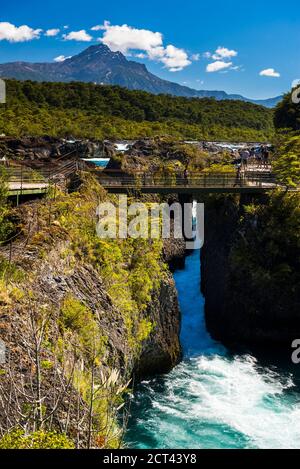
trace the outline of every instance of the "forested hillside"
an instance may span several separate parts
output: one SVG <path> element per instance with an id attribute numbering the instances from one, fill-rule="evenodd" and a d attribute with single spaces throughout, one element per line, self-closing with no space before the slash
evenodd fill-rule
<path id="1" fill-rule="evenodd" d="M 276 106 L 274 116 L 274 123 L 276 128 L 281 129 L 287 129 L 295 131 L 300 131 L 300 108 L 299 103 L 293 101 L 291 92 L 285 95 L 280 103 Z M 295 89 L 294 91 L 295 95 L 296 93 Z M 299 98 L 300 91 L 298 95 Z"/>
<path id="2" fill-rule="evenodd" d="M 195 98 L 191 99 L 164 95 L 154 95 L 141 91 L 132 91 L 116 86 L 105 86 L 82 83 L 37 83 L 29 81 L 21 82 L 14 80 L 7 80 L 7 106 L 0 109 L 0 133 L 15 135 L 29 134 L 34 135 L 46 134 L 57 136 L 73 135 L 83 137 L 108 138 L 137 138 L 137 137 L 168 134 L 178 138 L 234 140 L 268 140 L 273 134 L 272 111 L 261 106 L 240 101 L 219 101 L 209 98 L 201 99 Z"/>

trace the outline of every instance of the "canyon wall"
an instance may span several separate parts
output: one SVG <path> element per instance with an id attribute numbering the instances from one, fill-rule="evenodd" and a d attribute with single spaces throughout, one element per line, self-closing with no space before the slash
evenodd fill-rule
<path id="1" fill-rule="evenodd" d="M 250 197 L 242 197 L 224 196 L 212 197 L 207 200 L 205 214 L 205 243 L 202 253 L 202 290 L 206 300 L 205 311 L 207 326 L 213 337 L 227 344 L 239 345 L 290 346 L 292 341 L 300 335 L 300 318 L 299 255 L 299 219 L 297 215 L 299 208 L 299 195 L 278 193 L 270 196 Z"/>

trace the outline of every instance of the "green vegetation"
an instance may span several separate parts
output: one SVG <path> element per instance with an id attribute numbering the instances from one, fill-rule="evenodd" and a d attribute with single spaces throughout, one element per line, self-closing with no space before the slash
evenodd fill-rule
<path id="1" fill-rule="evenodd" d="M 24 431 L 20 429 L 21 430 L 16 430 L 5 435 L 0 439 L 0 449 L 74 449 L 75 447 L 73 443 L 66 435 L 53 432 L 37 431 L 28 435 L 26 435 Z"/>
<path id="2" fill-rule="evenodd" d="M 274 122 L 275 128 L 288 129 L 294 131 L 300 130 L 300 104 L 294 103 L 292 99 L 292 92 L 286 94 L 281 102 L 276 106 L 274 116 Z"/>
<path id="3" fill-rule="evenodd" d="M 287 134 L 279 135 L 278 139 L 277 148 L 277 154 L 275 159 L 273 163 L 273 169 L 276 174 L 278 179 L 289 187 L 297 187 L 300 183 L 300 135 L 294 135 L 293 133 Z"/>
<path id="4" fill-rule="evenodd" d="M 127 324 L 129 337 L 136 342 L 135 338 L 138 331 L 134 329 L 138 323 L 138 315 L 145 310 L 150 299 L 152 290 L 158 288 L 164 271 L 164 265 L 160 262 L 162 249 L 162 240 L 132 239 L 100 239 L 95 230 L 95 216 L 98 202 L 107 200 L 107 195 L 98 183 L 89 175 L 83 174 L 84 181 L 79 192 L 70 194 L 62 194 L 53 202 L 51 208 L 53 221 L 57 224 L 67 233 L 71 243 L 70 248 L 70 254 L 74 256 L 75 262 L 80 260 L 92 264 L 99 272 L 114 303 L 121 311 Z M 48 235 L 46 234 L 41 238 L 46 239 Z M 42 236 L 39 234 L 36 239 Z"/>
<path id="5" fill-rule="evenodd" d="M 33 355 L 23 350 L 22 360 L 31 362 L 26 378 L 31 384 L 31 391 L 26 393 L 26 402 L 22 404 L 21 421 L 18 401 L 11 404 L 12 424 L 0 442 L 0 448 L 68 447 L 68 441 L 64 439 L 64 433 L 70 436 L 78 447 L 117 448 L 121 446 L 122 430 L 118 425 L 117 414 L 124 404 L 124 395 L 127 391 L 133 364 L 139 357 L 143 342 L 156 326 L 148 319 L 147 310 L 154 290 L 158 289 L 165 274 L 165 266 L 162 260 L 162 244 L 161 240 L 131 239 L 100 239 L 96 233 L 96 210 L 100 201 L 118 202 L 114 197 L 109 198 L 107 194 L 90 174 L 81 173 L 82 183 L 78 191 L 70 194 L 57 191 L 50 194 L 47 199 L 23 207 L 25 218 L 18 220 L 20 224 L 38 214 L 37 227 L 28 240 L 26 249 L 31 252 L 33 268 L 28 273 L 21 261 L 17 266 L 0 256 L 0 303 L 9 318 L 18 310 L 26 324 L 32 325 L 32 332 L 23 332 L 28 343 L 39 344 Z M 82 277 L 86 268 L 101 286 L 98 293 L 103 295 L 103 305 L 99 305 L 82 298 L 77 289 L 65 292 L 57 301 L 46 298 L 40 287 L 38 263 L 48 269 L 49 255 L 60 266 L 57 275 Z M 20 376 L 14 368 L 10 375 L 3 367 L 3 374 L 7 388 L 17 391 L 14 387 Z M 102 320 L 103 308 L 110 324 L 111 334 Z M 66 407 L 73 417 L 70 421 L 65 418 Z M 52 430 L 59 430 L 63 435 L 53 434 Z M 80 422 L 74 426 L 75 414 Z M 53 383 L 53 396 L 48 384 Z M 26 237 L 26 222 L 23 228 Z M 55 417 L 51 416 L 54 407 Z M 117 337 L 113 339 L 117 330 Z"/>
<path id="6" fill-rule="evenodd" d="M 230 258 L 231 288 L 234 298 L 235 310 L 243 312 L 246 307 L 247 315 L 255 318 L 262 323 L 267 324 L 268 322 L 280 324 L 285 328 L 285 316 L 299 318 L 300 256 L 299 258 L 300 236 L 300 196 L 296 193 L 283 193 L 279 191 L 269 196 L 267 203 L 263 204 L 257 202 L 245 207 L 245 216 L 239 221 L 238 232 L 242 232 L 244 236 L 239 236 L 232 249 Z"/>
<path id="7" fill-rule="evenodd" d="M 243 216 L 237 216 L 241 213 L 239 203 L 233 198 L 231 202 L 231 212 L 236 214 L 236 225 L 235 234 L 230 246 L 228 280 L 227 288 L 230 293 L 226 300 L 226 310 L 230 312 L 230 329 L 228 335 L 238 341 L 238 334 L 250 341 L 270 340 L 276 344 L 290 340 L 299 324 L 300 270 L 300 192 L 277 190 L 261 198 L 253 198 L 251 204 L 243 206 Z M 276 148 L 272 165 L 278 179 L 289 188 L 296 188 L 300 183 L 300 112 L 300 106 L 292 103 L 291 94 L 287 94 L 275 111 L 276 139 Z M 221 202 L 226 208 L 226 202 L 223 197 Z M 243 316 L 243 325 L 238 324 Z"/>
<path id="8" fill-rule="evenodd" d="M 276 142 L 277 152 L 276 157 L 273 164 L 274 170 L 277 175 L 278 179 L 284 183 L 289 187 L 294 187 L 300 184 L 300 137 L 299 133 L 300 129 L 300 105 L 293 102 L 292 92 L 286 94 L 281 102 L 276 106 L 274 117 L 274 124 L 277 131 L 276 136 L 277 144 Z"/>
<path id="9" fill-rule="evenodd" d="M 9 219 L 10 209 L 9 211 L 9 206 L 7 202 L 7 177 L 5 169 L 0 164 L 0 244 L 6 240 L 11 233 L 12 228 L 12 224 Z"/>
<path id="10" fill-rule="evenodd" d="M 116 86 L 105 86 L 82 83 L 51 83 L 19 82 L 15 80 L 7 80 L 8 106 L 0 110 L 0 133 L 14 136 L 27 135 L 75 136 L 101 139 L 106 138 L 135 138 L 159 135 L 170 135 L 175 138 L 224 140 L 265 141 L 271 139 L 273 132 L 272 111 L 261 106 L 240 101 L 218 101 L 210 98 L 200 99 L 196 98 L 190 99 L 165 95 L 154 95 L 141 91 L 132 91 Z"/>

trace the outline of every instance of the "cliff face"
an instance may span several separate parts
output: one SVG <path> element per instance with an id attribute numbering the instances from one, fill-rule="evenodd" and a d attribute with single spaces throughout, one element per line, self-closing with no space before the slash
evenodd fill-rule
<path id="1" fill-rule="evenodd" d="M 102 370 L 116 369 L 120 374 L 120 382 L 129 379 L 133 375 L 140 379 L 150 374 L 167 372 L 177 363 L 181 355 L 179 339 L 180 323 L 180 314 L 175 286 L 170 274 L 166 275 L 158 289 L 152 292 L 150 305 L 143 314 L 154 326 L 149 338 L 141 342 L 139 350 L 132 347 L 128 334 L 127 326 L 121 313 L 114 305 L 97 271 L 89 264 L 72 265 L 72 260 L 67 257 L 62 259 L 62 253 L 69 247 L 64 243 L 59 243 L 51 250 L 45 259 L 33 260 L 29 254 L 19 262 L 19 267 L 34 272 L 34 281 L 23 283 L 21 290 L 31 298 L 26 298 L 14 288 L 7 297 L 1 297 L 0 336 L 9 354 L 9 362 L 1 368 L 6 377 L 2 375 L 1 390 L 6 393 L 13 387 L 9 375 L 13 374 L 14 382 L 21 382 L 27 388 L 36 379 L 32 374 L 32 367 L 36 368 L 36 363 L 32 360 L 35 338 L 34 332 L 36 316 L 41 320 L 39 309 L 47 311 L 47 331 L 49 346 L 45 343 L 40 350 L 41 357 L 40 361 L 46 368 L 41 371 L 41 386 L 40 393 L 43 397 L 43 405 L 50 411 L 58 405 L 53 417 L 53 427 L 63 429 L 69 435 L 76 434 L 78 422 L 78 411 L 82 421 L 80 435 L 81 444 L 85 445 L 88 423 L 86 403 L 74 385 L 67 390 L 73 361 L 76 357 L 75 348 L 80 348 L 81 338 L 77 337 L 76 330 L 62 332 L 62 310 L 66 298 L 72 298 L 71 307 L 76 309 L 79 303 L 90 311 L 97 327 L 96 342 L 105 338 L 105 349 L 101 356 Z M 15 402 L 11 402 L 9 414 L 10 421 L 17 425 L 19 418 L 17 411 L 18 405 L 30 405 L 20 389 Z M 6 412 L 1 412 L 0 425 L 5 430 L 7 422 Z M 88 368 L 84 354 L 79 353 L 79 365 Z M 64 387 L 66 392 L 64 399 L 57 403 L 56 398 Z M 80 400 L 80 404 L 72 404 L 72 396 Z M 59 352 L 65 356 L 64 360 L 58 358 Z M 62 350 L 58 351 L 56 346 L 59 342 Z"/>
<path id="2" fill-rule="evenodd" d="M 230 198 L 216 199 L 206 206 L 205 242 L 202 254 L 202 288 L 206 301 L 205 307 L 207 326 L 213 337 L 228 344 L 243 345 L 271 345 L 278 346 L 291 344 L 294 339 L 300 336 L 300 319 L 299 308 L 300 300 L 298 251 L 299 253 L 299 221 L 296 215 L 299 205 L 299 195 L 286 195 L 278 194 L 270 197 L 248 200 Z"/>
<path id="3" fill-rule="evenodd" d="M 94 232 L 95 203 L 106 195 L 95 181 L 89 180 L 79 194 L 59 195 L 49 203 L 45 201 L 22 206 L 17 212 L 23 232 L 13 245 L 12 252 L 8 246 L 0 248 L 0 270 L 4 277 L 0 281 L 0 338 L 6 346 L 6 362 L 0 365 L 0 428 L 3 433 L 20 426 L 30 432 L 42 428 L 66 433 L 78 447 L 114 447 L 118 445 L 120 436 L 117 424 L 117 411 L 122 401 L 122 395 L 132 377 L 140 379 L 150 374 L 167 372 L 178 363 L 182 353 L 179 342 L 180 316 L 176 289 L 172 277 L 163 264 L 163 243 L 144 240 L 107 241 L 98 239 Z M 173 254 L 169 248 L 169 260 Z"/>
<path id="4" fill-rule="evenodd" d="M 215 337 L 219 339 L 223 338 L 224 327 L 226 324 L 226 310 L 225 299 L 227 295 L 228 285 L 229 263 L 229 255 L 230 249 L 234 236 L 237 220 L 237 209 L 233 201 L 229 199 L 214 199 L 205 204 L 205 239 L 204 246 L 201 253 L 201 286 L 205 299 L 205 309 L 207 326 L 209 330 Z"/>
<path id="5" fill-rule="evenodd" d="M 176 288 L 171 274 L 167 274 L 163 280 L 158 291 L 153 292 L 151 301 L 145 314 L 153 321 L 154 327 L 153 331 L 143 344 L 141 355 L 137 363 L 136 372 L 138 378 L 170 371 L 179 361 L 181 357 L 181 347 L 179 339 L 181 320 Z"/>

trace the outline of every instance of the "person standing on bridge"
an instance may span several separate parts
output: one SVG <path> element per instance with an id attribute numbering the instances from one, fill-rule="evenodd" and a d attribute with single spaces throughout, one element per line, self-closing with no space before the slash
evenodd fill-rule
<path id="1" fill-rule="evenodd" d="M 263 149 L 262 158 L 263 166 L 266 168 L 268 168 L 269 162 L 270 152 L 269 154 L 269 149 L 266 145 Z"/>
<path id="2" fill-rule="evenodd" d="M 247 149 L 243 149 L 245 150 L 242 150 L 240 154 L 242 163 L 242 165 L 245 169 L 246 168 L 248 164 L 248 159 L 250 156 L 250 154 L 248 150 Z"/>
<path id="3" fill-rule="evenodd" d="M 256 151 L 255 147 L 252 147 L 250 151 L 250 160 L 251 164 L 254 164 L 255 161 Z"/>
<path id="4" fill-rule="evenodd" d="M 234 187 L 239 186 L 241 186 L 242 178 L 242 165 L 243 164 L 240 163 L 236 164 L 236 179 L 234 185 Z"/>
<path id="5" fill-rule="evenodd" d="M 262 160 L 262 154 L 263 150 L 261 146 L 257 149 L 256 154 L 256 163 L 259 170 L 261 168 Z"/>
<path id="6" fill-rule="evenodd" d="M 185 167 L 184 174 L 184 181 L 186 186 L 188 185 L 189 173 L 188 169 L 186 168 Z"/>

